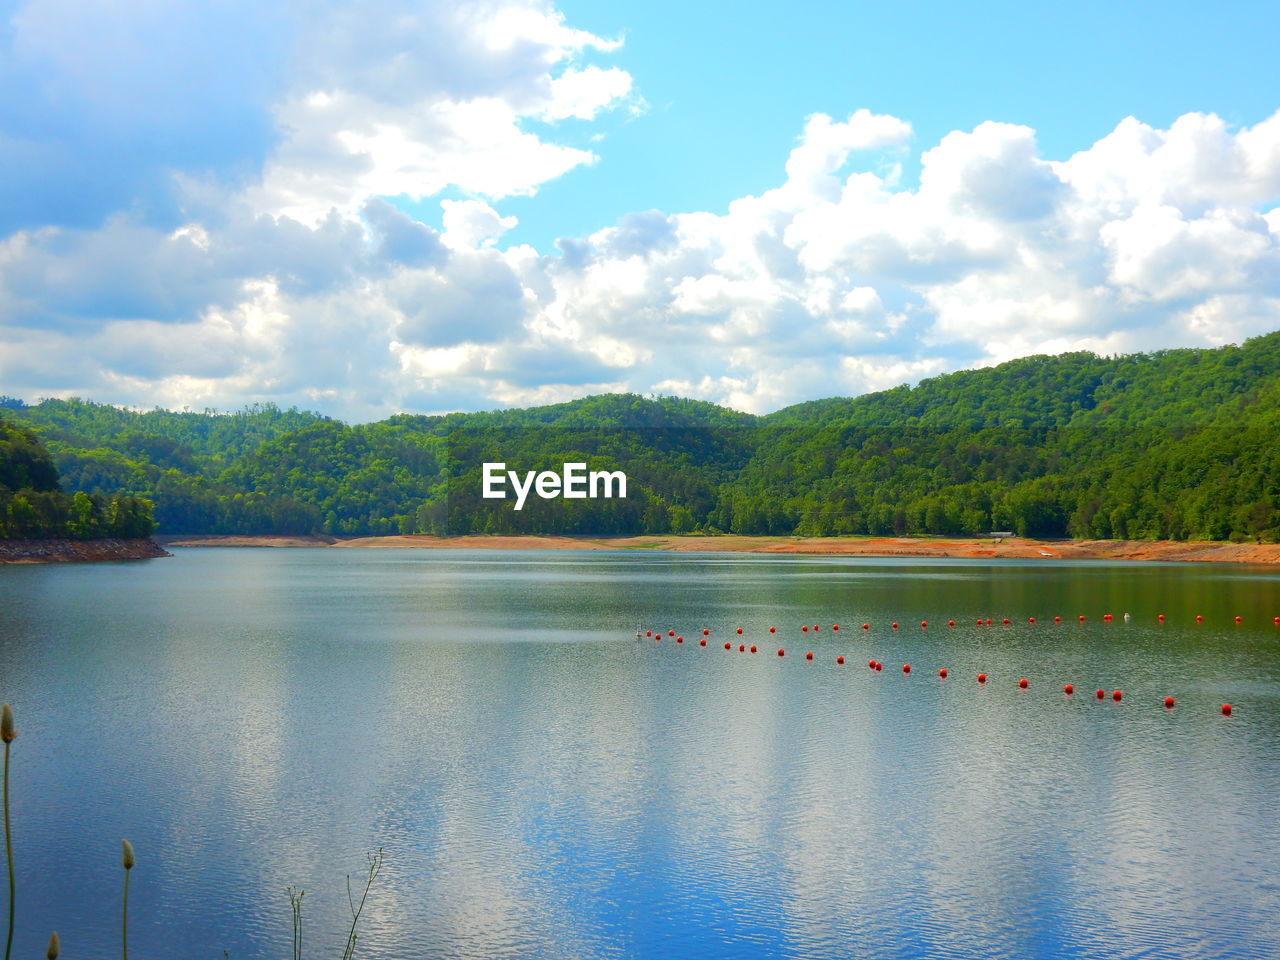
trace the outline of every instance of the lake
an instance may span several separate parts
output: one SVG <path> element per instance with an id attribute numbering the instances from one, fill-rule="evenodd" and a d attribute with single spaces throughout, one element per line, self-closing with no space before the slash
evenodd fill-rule
<path id="1" fill-rule="evenodd" d="M 382 846 L 387 860 L 361 918 L 357 957 L 373 960 L 433 958 L 1255 958 L 1280 956 L 1280 635 L 1280 571 L 1223 565 L 841 558 L 718 554 L 179 548 L 173 560 L 0 568 L 0 694 L 18 716 L 11 780 L 19 921 L 14 956 L 41 956 L 51 928 L 60 930 L 65 957 L 109 956 L 119 948 L 120 838 L 138 850 L 130 888 L 131 957 L 251 960 L 292 955 L 288 886 L 304 887 L 304 956 L 338 959 L 350 920 L 343 875 L 363 873 L 366 853 Z M 686 638 L 635 639 L 648 629 Z"/>

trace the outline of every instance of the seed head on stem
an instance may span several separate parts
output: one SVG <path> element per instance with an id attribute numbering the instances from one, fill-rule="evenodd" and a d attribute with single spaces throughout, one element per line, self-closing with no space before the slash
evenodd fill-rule
<path id="1" fill-rule="evenodd" d="M 60 949 L 60 942 L 58 934 L 55 930 L 50 937 L 46 955 L 47 960 L 57 960 Z"/>

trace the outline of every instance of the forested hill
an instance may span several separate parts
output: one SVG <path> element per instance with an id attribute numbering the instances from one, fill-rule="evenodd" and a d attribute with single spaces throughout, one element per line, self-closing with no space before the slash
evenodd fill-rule
<path id="1" fill-rule="evenodd" d="M 128 493 L 152 498 L 163 532 L 302 533 L 486 532 L 599 533 L 718 531 L 749 534 L 968 534 L 1003 528 L 1040 536 L 1276 540 L 1280 527 L 1280 333 L 1213 350 L 1174 350 L 1109 358 L 1083 353 L 1021 359 L 991 368 L 955 373 L 872 395 L 809 402 L 759 418 L 693 400 L 610 394 L 542 408 L 440 416 L 399 415 L 378 423 L 353 425 L 264 404 L 235 414 L 134 412 L 82 401 L 49 401 L 0 411 L 45 439 L 67 484 L 105 494 Z M 514 469 L 548 469 L 573 459 L 628 473 L 627 501 L 538 501 L 517 514 L 507 502 L 480 500 L 479 464 L 487 460 L 504 460 Z"/>
<path id="2" fill-rule="evenodd" d="M 96 539 L 109 537 L 138 538 L 149 536 L 154 529 L 149 502 L 117 494 L 92 496 L 80 490 L 73 495 L 62 492 L 53 458 L 31 431 L 7 422 L 0 415 L 0 539 L 47 539 L 51 538 Z"/>

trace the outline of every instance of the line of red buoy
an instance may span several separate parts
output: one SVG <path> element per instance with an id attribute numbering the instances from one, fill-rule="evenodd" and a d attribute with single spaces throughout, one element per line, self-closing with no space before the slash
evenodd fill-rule
<path id="1" fill-rule="evenodd" d="M 1176 703 L 1175 697 L 1165 696 L 1161 702 L 1165 709 L 1172 709 Z M 670 628 L 666 633 L 667 637 L 675 637 L 677 644 L 683 644 L 685 638 Z M 710 629 L 703 627 L 699 645 L 706 648 Z M 659 643 L 663 638 L 662 633 L 646 629 L 644 637 L 653 637 Z M 1222 715 L 1231 716 L 1233 712 L 1232 704 L 1224 703 L 1221 708 Z M 882 670 L 883 664 L 873 659 L 868 661 L 869 668 L 878 671 Z M 1119 703 L 1123 698 L 1122 690 L 1115 689 L 1111 695 L 1113 701 Z M 1028 678 L 1020 678 L 1017 685 L 1025 690 L 1029 685 Z M 1074 685 L 1064 684 L 1064 695 L 1074 694 Z M 977 676 L 978 684 L 985 684 L 988 676 L 981 672 Z M 938 670 L 939 678 L 946 679 L 949 675 L 946 667 Z M 1098 700 L 1105 699 L 1106 691 L 1098 689 L 1095 695 Z M 902 671 L 908 676 L 911 672 L 911 664 L 903 664 Z M 1106 623 L 1114 620 L 1113 614 L 1104 614 L 1102 618 Z M 837 665 L 844 665 L 844 655 L 836 656 Z M 1236 615 L 1232 619 L 1237 625 L 1243 622 L 1242 616 Z M 808 662 L 814 659 L 814 653 L 810 651 L 804 656 Z M 1165 622 L 1166 616 L 1162 613 L 1156 616 L 1157 622 Z M 777 657 L 785 657 L 785 648 L 778 648 Z M 1203 623 L 1203 615 L 1198 614 L 1194 617 L 1197 623 Z M 1280 627 L 1280 617 L 1273 617 L 1273 624 Z M 863 623 L 862 630 L 870 630 L 870 623 Z M 921 620 L 921 628 L 927 628 L 928 620 Z M 839 624 L 832 624 L 832 632 L 838 632 Z M 749 650 L 755 654 L 758 648 L 753 644 Z M 802 632 L 808 632 L 810 626 L 802 625 Z M 1035 623 L 1037 619 L 1033 616 L 1028 618 L 1029 623 Z M 739 627 L 735 630 L 740 636 L 743 632 L 743 628 Z M 731 649 L 731 644 L 725 641 L 724 649 Z M 769 633 L 776 633 L 776 627 L 770 626 Z M 1061 616 L 1054 616 L 1054 622 L 1061 622 Z M 895 630 L 900 626 L 896 621 L 891 624 Z M 1085 622 L 1085 615 L 1079 615 L 1079 621 Z M 977 619 L 977 625 L 983 625 L 985 620 Z M 745 645 L 739 645 L 739 652 L 745 651 Z M 950 619 L 948 626 L 954 627 L 955 621 Z M 821 628 L 815 624 L 812 629 L 816 632 Z M 1009 624 L 1009 618 L 1003 618 L 1002 623 Z M 992 621 L 988 618 L 985 622 L 988 626 Z"/>

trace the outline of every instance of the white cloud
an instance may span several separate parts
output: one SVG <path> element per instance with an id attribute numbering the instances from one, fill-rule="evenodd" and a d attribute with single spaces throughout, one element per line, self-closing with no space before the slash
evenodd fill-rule
<path id="1" fill-rule="evenodd" d="M 435 3 L 423 5 L 383 0 L 359 8 L 336 7 L 307 27 L 300 42 L 293 88 L 275 104 L 274 120 L 282 136 L 248 200 L 255 210 L 315 224 L 333 210 L 349 216 L 370 196 L 407 196 L 417 201 L 451 188 L 493 199 L 533 194 L 541 184 L 598 159 L 591 151 L 550 141 L 524 128 L 526 119 L 589 119 L 627 99 L 633 80 L 623 69 L 572 65 L 584 50 L 612 51 L 621 44 L 566 26 L 560 13 L 538 0 L 478 0 L 469 4 Z"/>
<path id="2" fill-rule="evenodd" d="M 541 114 L 547 120 L 560 120 L 568 118 L 587 120 L 593 119 L 600 111 L 627 97 L 632 89 L 632 78 L 627 72 L 615 67 L 606 70 L 595 66 L 590 66 L 580 70 L 568 70 L 551 80 L 551 99 Z"/>
<path id="3" fill-rule="evenodd" d="M 619 42 L 574 29 L 543 0 L 483 0 L 466 4 L 373 0 L 363 7 L 319 6 L 305 19 L 288 6 L 298 38 L 273 84 L 258 175 L 179 169 L 165 180 L 181 216 L 154 223 L 121 209 L 94 222 L 27 225 L 0 239 L 0 372 L 6 391 L 30 396 L 75 393 L 118 402 L 233 406 L 257 398 L 311 406 L 359 420 L 395 412 L 557 401 L 601 390 L 679 393 L 760 412 L 809 398 L 878 389 L 948 370 L 1034 353 L 1081 349 L 1113 351 L 1226 342 L 1280 327 L 1280 115 L 1243 130 L 1209 114 L 1187 114 L 1162 131 L 1128 118 L 1097 143 L 1062 161 L 1043 158 L 1031 128 L 991 121 L 922 146 L 919 186 L 901 184 L 901 163 L 913 135 L 909 122 L 860 108 L 844 119 L 810 115 L 790 151 L 780 144 L 778 186 L 731 202 L 725 213 L 638 211 L 587 235 L 560 240 L 560 254 L 500 244 L 517 219 L 503 211 L 502 198 L 528 194 L 596 157 L 560 135 L 638 97 L 630 74 L 584 61 L 616 50 Z M 20 55 L 64 71 L 78 98 L 94 94 L 72 55 L 58 54 L 55 0 L 45 0 L 14 21 Z M 381 198 L 399 196 L 441 203 L 443 231 L 432 229 Z"/>
<path id="4" fill-rule="evenodd" d="M 480 246 L 492 246 L 503 234 L 516 226 L 518 221 L 514 216 L 502 217 L 488 204 L 475 200 L 442 200 L 441 205 L 443 211 L 442 222 L 444 228 L 443 241 L 447 246 L 464 249 Z"/>

